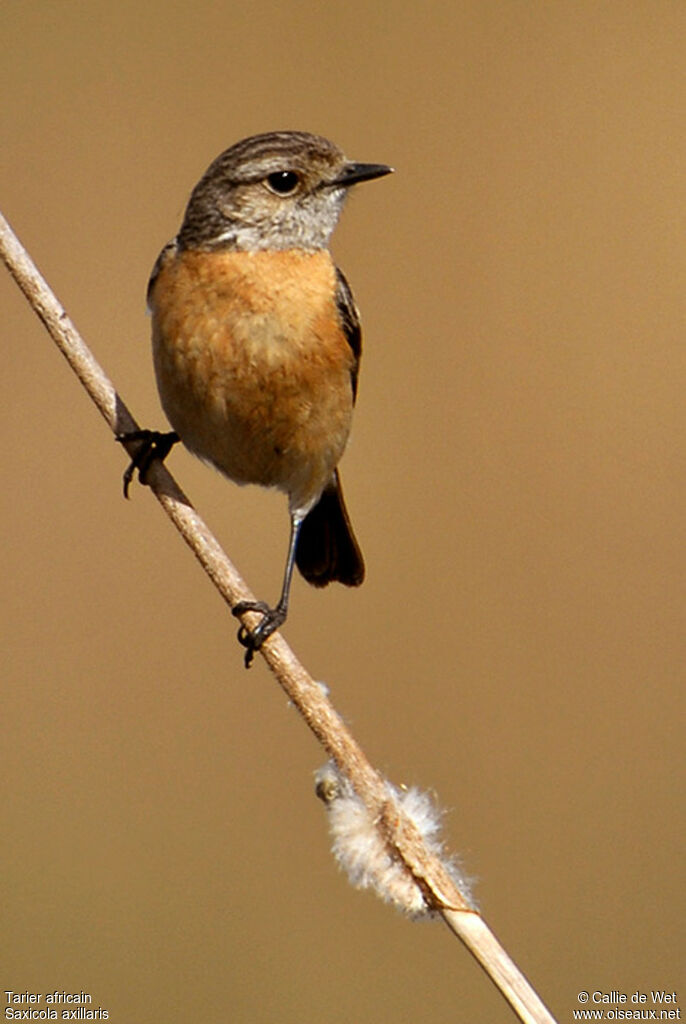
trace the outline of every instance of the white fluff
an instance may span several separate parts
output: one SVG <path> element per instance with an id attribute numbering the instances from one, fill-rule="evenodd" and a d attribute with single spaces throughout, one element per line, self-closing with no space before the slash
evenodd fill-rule
<path id="1" fill-rule="evenodd" d="M 316 772 L 316 791 L 327 807 L 333 854 L 340 868 L 346 873 L 351 884 L 360 889 L 371 888 L 384 900 L 413 918 L 429 916 L 432 912 L 418 883 L 405 865 L 389 847 L 377 822 L 354 791 L 348 779 L 331 762 Z M 389 794 L 414 824 L 431 852 L 439 856 L 468 904 L 473 907 L 470 882 L 462 873 L 454 859 L 446 857 L 440 837 L 442 814 L 429 795 L 414 787 L 400 789 L 386 782 Z"/>

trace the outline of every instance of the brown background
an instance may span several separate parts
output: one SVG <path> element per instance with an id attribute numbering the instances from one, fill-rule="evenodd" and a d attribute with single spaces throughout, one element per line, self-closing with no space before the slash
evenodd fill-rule
<path id="1" fill-rule="evenodd" d="M 156 252 L 177 229 L 189 190 L 219 150 L 256 131 L 296 127 L 328 135 L 356 159 L 392 163 L 397 175 L 359 188 L 345 214 L 333 246 L 363 309 L 366 345 L 354 434 L 342 468 L 348 501 L 369 565 L 363 589 L 316 592 L 297 582 L 286 635 L 350 721 L 372 760 L 395 781 L 433 788 L 447 809 L 446 836 L 473 876 L 486 919 L 562 1021 L 571 1019 L 578 990 L 680 989 L 683 974 L 684 350 L 684 100 L 686 8 L 681 0 L 391 3 L 81 2 L 2 4 L 0 204 L 140 421 L 162 426 L 152 372 L 143 295 Z M 122 454 L 5 272 L 1 273 L 2 373 L 2 911 L 1 988 L 88 990 L 116 1024 L 159 1022 L 507 1022 L 511 1014 L 468 955 L 441 925 L 411 925 L 367 895 L 353 892 L 334 868 L 311 776 L 324 757 L 260 663 L 243 672 L 233 621 L 147 492 L 121 500 Z M 275 598 L 288 530 L 283 498 L 235 488 L 178 449 L 169 464 L 259 595 Z"/>

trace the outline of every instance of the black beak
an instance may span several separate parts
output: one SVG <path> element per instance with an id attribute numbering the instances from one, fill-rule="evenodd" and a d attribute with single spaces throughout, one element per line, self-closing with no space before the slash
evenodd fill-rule
<path id="1" fill-rule="evenodd" d="M 393 172 L 393 168 L 386 165 L 369 163 L 350 162 L 344 166 L 337 178 L 332 181 L 325 183 L 331 187 L 348 187 L 360 182 L 381 177 Z"/>

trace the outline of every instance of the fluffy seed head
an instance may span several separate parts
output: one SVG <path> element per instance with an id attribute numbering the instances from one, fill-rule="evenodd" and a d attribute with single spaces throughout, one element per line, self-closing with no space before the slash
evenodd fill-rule
<path id="1" fill-rule="evenodd" d="M 381 898 L 414 919 L 431 916 L 433 910 L 428 905 L 421 887 L 408 868 L 391 849 L 378 822 L 354 791 L 350 782 L 330 761 L 315 774 L 316 794 L 326 803 L 334 857 L 354 888 L 372 888 Z M 400 789 L 387 782 L 388 795 L 414 824 L 428 849 L 440 858 L 469 906 L 475 909 L 470 880 L 463 875 L 455 858 L 446 856 L 440 836 L 441 826 L 441 813 L 429 795 L 414 787 Z"/>

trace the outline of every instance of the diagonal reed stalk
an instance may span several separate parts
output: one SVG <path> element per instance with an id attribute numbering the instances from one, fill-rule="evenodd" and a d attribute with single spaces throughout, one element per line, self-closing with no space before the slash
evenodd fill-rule
<path id="1" fill-rule="evenodd" d="M 440 915 L 478 961 L 522 1021 L 528 1024 L 555 1024 L 553 1017 L 498 941 L 480 914 L 473 909 L 467 894 L 462 894 L 442 857 L 427 846 L 413 821 L 403 812 L 390 793 L 387 783 L 374 769 L 339 715 L 278 632 L 269 637 L 260 651 L 276 679 L 368 811 L 395 861 L 399 859 L 422 890 L 428 909 Z M 115 435 L 138 430 L 138 425 L 12 230 L 0 212 L 0 257 Z M 232 608 L 241 600 L 254 600 L 254 596 L 190 502 L 163 464 L 154 462 L 145 480 L 227 604 Z M 260 620 L 248 612 L 244 618 L 249 626 Z M 129 443 L 130 454 L 135 453 L 135 443 Z"/>

